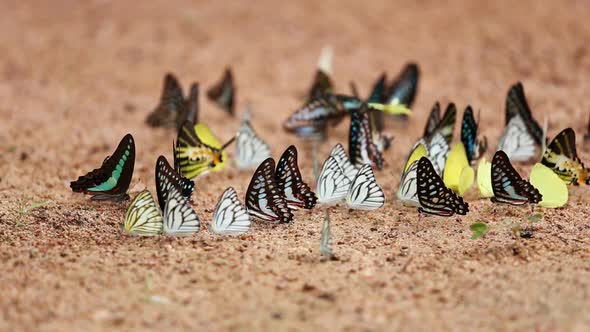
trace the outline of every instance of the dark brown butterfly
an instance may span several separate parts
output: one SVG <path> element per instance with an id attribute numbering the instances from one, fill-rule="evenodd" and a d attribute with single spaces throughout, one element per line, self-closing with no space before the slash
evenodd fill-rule
<path id="1" fill-rule="evenodd" d="M 207 93 L 208 98 L 213 101 L 226 112 L 234 116 L 235 110 L 235 103 L 234 105 L 236 90 L 232 72 L 230 68 L 227 68 L 220 82 L 219 82 L 208 90 Z"/>
<path id="2" fill-rule="evenodd" d="M 454 131 L 454 127 L 456 119 L 456 107 L 452 102 L 448 105 L 444 115 L 441 120 L 440 111 L 440 105 L 437 101 L 432 109 L 426 124 L 423 136 L 426 141 L 429 141 L 432 136 L 437 132 L 441 133 L 449 145 L 452 140 Z"/>
<path id="3" fill-rule="evenodd" d="M 525 205 L 527 202 L 536 204 L 542 200 L 542 196 L 536 188 L 527 181 L 521 178 L 517 171 L 513 167 L 510 162 L 508 157 L 504 151 L 500 150 L 495 153 L 493 158 L 491 168 L 492 186 L 493 192 L 495 197 L 491 198 L 492 202 L 509 204 L 514 205 Z"/>
<path id="4" fill-rule="evenodd" d="M 161 98 L 158 105 L 146 118 L 146 123 L 153 127 L 160 127 L 179 128 L 187 120 L 194 124 L 198 121 L 198 93 L 199 91 L 197 83 L 193 83 L 188 98 L 184 100 L 183 90 L 177 78 L 170 72 L 165 75 Z"/>
<path id="5" fill-rule="evenodd" d="M 264 220 L 279 223 L 289 223 L 293 220 L 293 215 L 290 210 L 283 194 L 276 183 L 275 176 L 275 164 L 274 159 L 269 158 L 260 164 L 254 173 L 247 190 L 245 201 L 248 212 L 251 216 Z"/>
<path id="6" fill-rule="evenodd" d="M 315 77 L 312 85 L 308 94 L 308 100 L 319 98 L 325 95 L 333 92 L 333 84 L 328 74 L 321 69 L 317 69 Z"/>
<path id="7" fill-rule="evenodd" d="M 417 194 L 420 205 L 419 211 L 424 213 L 433 214 L 441 216 L 451 216 L 454 214 L 466 215 L 469 210 L 469 205 L 460 197 L 449 188 L 446 187 L 443 181 L 436 172 L 430 160 L 426 157 L 422 157 L 418 162 L 417 175 Z"/>
<path id="8" fill-rule="evenodd" d="M 131 182 L 134 168 L 135 156 L 135 147 L 134 140 L 131 134 L 128 134 L 123 137 L 114 153 L 103 161 L 101 167 L 90 172 L 83 176 L 81 176 L 75 181 L 71 182 L 70 186 L 73 191 L 93 195 L 91 200 L 106 200 L 121 201 L 129 198 L 127 191 Z"/>
<path id="9" fill-rule="evenodd" d="M 479 140 L 477 136 L 478 134 L 478 124 L 475 120 L 471 106 L 467 106 L 466 110 L 464 112 L 461 128 L 461 140 L 464 146 L 467 156 L 469 162 L 479 159 L 484 154 L 487 149 L 487 139 L 484 135 L 483 139 Z"/>
<path id="10" fill-rule="evenodd" d="M 307 209 L 311 209 L 316 205 L 317 199 L 315 194 L 303 180 L 299 170 L 297 159 L 297 150 L 295 146 L 291 145 L 284 152 L 278 162 L 275 173 L 275 179 L 279 189 L 283 194 L 286 200 L 288 206 L 292 209 L 296 209 L 300 207 Z"/>
<path id="11" fill-rule="evenodd" d="M 349 154 L 351 162 L 357 167 L 361 167 L 365 164 L 369 164 L 375 167 L 379 170 L 383 168 L 383 159 L 380 151 L 373 139 L 369 114 L 370 110 L 364 103 L 359 110 L 351 112 L 351 122 L 349 132 Z"/>

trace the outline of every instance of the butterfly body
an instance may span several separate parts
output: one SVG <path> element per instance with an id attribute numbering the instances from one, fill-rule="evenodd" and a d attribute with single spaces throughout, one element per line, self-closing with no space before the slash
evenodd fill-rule
<path id="1" fill-rule="evenodd" d="M 579 158 L 577 154 L 575 138 L 575 132 L 570 128 L 566 128 L 556 136 L 546 149 L 542 158 L 542 164 L 550 168 L 567 184 L 572 184 L 577 185 L 583 183 L 589 184 L 590 180 L 589 170 L 587 169 Z"/>
<path id="2" fill-rule="evenodd" d="M 383 168 L 383 160 L 380 149 L 373 140 L 373 136 L 370 121 L 369 110 L 365 105 L 358 110 L 351 113 L 351 121 L 349 133 L 349 151 L 350 159 L 355 166 L 359 167 L 367 163 L 375 167 L 379 170 Z"/>
<path id="3" fill-rule="evenodd" d="M 493 158 L 491 168 L 491 173 L 492 187 L 494 195 L 491 199 L 493 202 L 504 203 L 514 205 L 523 205 L 527 203 L 531 203 L 535 204 L 541 201 L 542 197 L 538 190 L 527 181 L 521 178 L 511 164 L 507 154 L 500 150 L 496 152 Z"/>
<path id="4" fill-rule="evenodd" d="M 120 201 L 128 198 L 127 192 L 132 178 L 135 160 L 135 145 L 134 140 L 131 134 L 127 134 L 120 142 L 114 153 L 103 161 L 101 167 L 92 171 L 70 183 L 71 189 L 75 192 L 79 192 L 93 195 L 93 200 L 111 200 Z"/>

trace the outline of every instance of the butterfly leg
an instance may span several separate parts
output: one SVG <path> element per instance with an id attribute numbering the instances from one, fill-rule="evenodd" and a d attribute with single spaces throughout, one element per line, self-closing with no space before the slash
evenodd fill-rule
<path id="1" fill-rule="evenodd" d="M 91 201 L 112 201 L 118 203 L 124 202 L 130 198 L 128 194 L 126 193 L 123 193 L 119 194 L 98 194 L 91 197 Z"/>

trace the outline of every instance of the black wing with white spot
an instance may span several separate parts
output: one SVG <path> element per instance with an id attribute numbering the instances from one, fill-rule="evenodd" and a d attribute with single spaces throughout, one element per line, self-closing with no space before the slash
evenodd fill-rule
<path id="1" fill-rule="evenodd" d="M 190 198 L 194 189 L 194 181 L 193 181 L 182 176 L 172 168 L 164 156 L 160 156 L 157 160 L 155 172 L 155 176 L 156 188 L 158 200 L 161 210 L 164 210 L 167 198 L 167 193 L 172 186 L 179 191 L 184 198 Z"/>
<path id="2" fill-rule="evenodd" d="M 280 223 L 288 223 L 292 221 L 293 216 L 282 193 L 276 184 L 274 172 L 275 168 L 275 162 L 271 157 L 262 162 L 254 173 L 247 190 L 245 202 L 248 212 L 251 216 L 264 220 Z"/>
<path id="3" fill-rule="evenodd" d="M 285 151 L 279 160 L 275 173 L 275 179 L 279 189 L 283 194 L 289 207 L 293 209 L 300 207 L 307 209 L 311 209 L 316 205 L 317 199 L 315 194 L 303 180 L 299 170 L 297 159 L 297 150 L 295 146 L 291 145 Z"/>
<path id="4" fill-rule="evenodd" d="M 450 216 L 456 213 L 464 216 L 469 210 L 468 203 L 464 202 L 462 198 L 458 196 L 450 189 L 446 187 L 442 179 L 436 172 L 430 160 L 426 157 L 422 157 L 418 162 L 417 177 L 417 193 L 420 207 L 418 211 L 443 216 Z"/>

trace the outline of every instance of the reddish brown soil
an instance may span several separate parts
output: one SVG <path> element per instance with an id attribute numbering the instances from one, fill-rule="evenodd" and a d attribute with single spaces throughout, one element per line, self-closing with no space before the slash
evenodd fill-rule
<path id="1" fill-rule="evenodd" d="M 510 84 L 522 79 L 534 114 L 539 120 L 550 114 L 550 136 L 571 125 L 581 138 L 590 109 L 589 3 L 582 1 L 503 1 L 491 3 L 467 1 L 326 1 L 289 2 L 191 2 L 51 1 L 5 2 L 0 30 L 0 330 L 241 330 L 503 330 L 584 331 L 590 329 L 589 187 L 572 188 L 567 208 L 544 211 L 544 220 L 534 224 L 533 239 L 515 239 L 506 223 L 526 224 L 527 208 L 511 208 L 468 197 L 472 211 L 465 217 L 419 219 L 415 210 L 403 208 L 394 198 L 404 157 L 420 133 L 429 110 L 435 100 L 481 109 L 482 130 L 494 147 L 502 129 L 504 97 Z M 419 62 L 423 75 L 410 126 L 392 123 L 388 128 L 396 137 L 394 146 L 385 155 L 387 167 L 376 175 L 388 195 L 386 207 L 374 213 L 350 212 L 341 207 L 332 208 L 334 249 L 340 261 L 321 262 L 318 251 L 322 214 L 320 210 L 297 212 L 295 224 L 277 226 L 256 222 L 250 234 L 237 238 L 219 238 L 205 230 L 188 239 L 127 237 L 119 229 L 125 206 L 95 203 L 69 190 L 69 181 L 100 164 L 126 132 L 133 133 L 138 153 L 132 192 L 148 187 L 154 192 L 153 169 L 159 153 L 169 156 L 174 131 L 148 128 L 143 120 L 156 103 L 165 71 L 177 72 L 185 86 L 195 79 L 207 87 L 217 80 L 225 66 L 231 63 L 237 79 L 239 111 L 248 100 L 254 107 L 255 127 L 271 144 L 275 157 L 291 142 L 300 147 L 304 177 L 311 182 L 311 164 L 306 146 L 281 130 L 281 123 L 300 103 L 300 95 L 308 88 L 321 47 L 330 43 L 335 49 L 334 75 L 339 91 L 348 91 L 348 81 L 355 80 L 364 92 L 383 69 L 393 76 L 408 60 Z M 199 179 L 194 200 L 200 217 L 206 225 L 218 196 L 230 184 L 243 196 L 251 174 L 230 168 L 218 175 Z M 201 118 L 223 138 L 229 138 L 238 127 L 238 119 L 230 119 L 203 98 Z M 471 241 L 468 226 L 478 219 L 492 224 L 492 231 L 482 239 Z M 331 131 L 329 141 L 320 149 L 323 157 L 336 142 L 346 142 L 346 123 Z M 38 201 L 48 204 L 26 213 L 25 208 Z M 582 159 L 590 162 L 590 153 L 579 144 Z M 518 169 L 525 175 L 531 168 L 527 166 Z"/>

